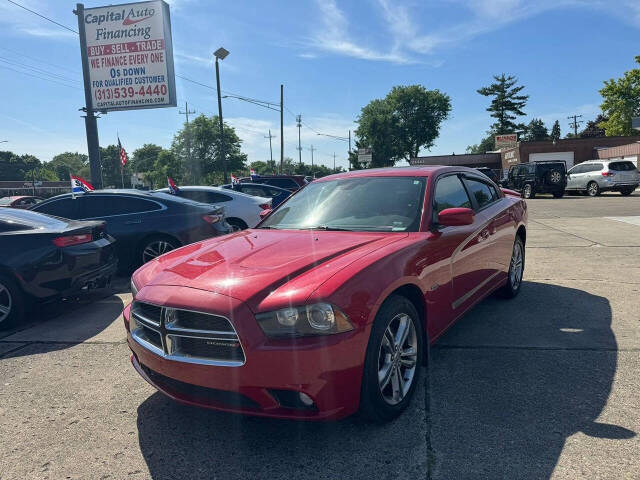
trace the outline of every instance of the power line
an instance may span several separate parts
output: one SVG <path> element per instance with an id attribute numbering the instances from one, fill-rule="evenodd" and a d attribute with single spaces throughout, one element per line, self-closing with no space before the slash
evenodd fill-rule
<path id="1" fill-rule="evenodd" d="M 15 69 L 5 65 L 0 65 L 0 68 L 4 68 L 19 73 L 43 80 L 56 83 L 67 87 L 72 88 L 77 91 L 78 87 L 76 86 L 70 85 L 54 79 L 44 77 L 30 73 Z"/>
<path id="2" fill-rule="evenodd" d="M 65 29 L 74 33 L 78 34 L 79 33 L 75 30 L 50 18 L 43 15 L 20 4 L 12 0 L 6 0 L 10 3 L 15 5 L 16 6 L 36 15 L 44 19 Z"/>
<path id="3" fill-rule="evenodd" d="M 24 63 L 11 60 L 4 57 L 0 57 L 0 61 L 14 66 L 30 70 L 36 73 L 42 74 L 65 81 L 81 83 L 79 80 L 75 79 L 56 73 L 51 72 L 40 68 L 34 67 Z"/>
<path id="4" fill-rule="evenodd" d="M 7 48 L 3 46 L 0 46 L 0 49 L 13 54 L 17 56 L 21 59 L 24 58 L 28 58 L 37 62 L 42 63 L 61 70 L 65 71 L 69 71 L 69 66 L 66 67 L 46 61 L 42 59 L 22 53 L 18 51 Z M 81 74 L 78 70 L 74 70 L 75 73 Z"/>

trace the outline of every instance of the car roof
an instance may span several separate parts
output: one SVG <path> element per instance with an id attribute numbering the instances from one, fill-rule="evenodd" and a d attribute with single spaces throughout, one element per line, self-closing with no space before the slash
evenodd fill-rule
<path id="1" fill-rule="evenodd" d="M 431 165 L 427 166 L 419 166 L 393 167 L 356 170 L 348 172 L 343 172 L 315 179 L 313 183 L 344 178 L 369 177 L 427 177 L 436 174 L 451 171 L 456 171 L 473 173 L 477 173 L 477 169 L 462 166 L 456 167 L 437 165 Z"/>
<path id="2" fill-rule="evenodd" d="M 0 221 L 17 222 L 36 228 L 36 227 L 57 228 L 63 228 L 68 224 L 62 219 L 37 212 L 29 210 L 19 209 L 0 209 Z"/>

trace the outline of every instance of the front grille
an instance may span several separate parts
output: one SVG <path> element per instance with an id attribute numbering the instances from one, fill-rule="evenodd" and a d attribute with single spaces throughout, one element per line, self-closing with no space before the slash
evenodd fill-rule
<path id="1" fill-rule="evenodd" d="M 242 394 L 235 392 L 204 387 L 183 382 L 165 376 L 151 369 L 144 365 L 139 364 L 145 373 L 151 380 L 155 384 L 171 393 L 183 395 L 201 403 L 214 404 L 235 408 L 247 408 L 256 409 L 260 408 L 259 404 Z"/>
<path id="2" fill-rule="evenodd" d="M 233 326 L 227 318 L 217 315 L 158 306 L 141 302 L 134 302 L 131 309 L 130 326 L 132 337 L 141 345 L 159 355 L 172 360 L 185 362 L 226 366 L 239 366 L 244 364 L 245 356 L 238 336 Z"/>

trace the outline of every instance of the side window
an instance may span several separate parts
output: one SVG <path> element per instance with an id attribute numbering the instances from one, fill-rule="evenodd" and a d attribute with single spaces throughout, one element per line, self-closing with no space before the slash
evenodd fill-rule
<path id="1" fill-rule="evenodd" d="M 488 184 L 479 180 L 470 178 L 465 178 L 465 182 L 469 189 L 470 193 L 475 199 L 480 209 L 488 205 L 497 199 L 497 194 L 494 189 L 492 190 Z"/>
<path id="2" fill-rule="evenodd" d="M 443 209 L 461 207 L 467 208 L 471 208 L 471 203 L 464 187 L 460 179 L 457 175 L 449 175 L 437 180 L 434 198 L 434 219 Z"/>
<path id="3" fill-rule="evenodd" d="M 233 197 L 221 193 L 215 192 L 206 192 L 207 194 L 207 198 L 206 202 L 209 203 L 222 203 L 226 202 L 234 200 L 233 199 Z"/>
<path id="4" fill-rule="evenodd" d="M 242 192 L 248 194 L 248 195 L 259 196 L 264 196 L 266 188 L 252 185 L 247 185 L 243 187 Z"/>
<path id="5" fill-rule="evenodd" d="M 208 195 L 207 191 L 195 190 L 186 191 L 181 189 L 179 195 L 184 198 L 198 202 L 207 203 L 209 202 Z"/>
<path id="6" fill-rule="evenodd" d="M 263 183 L 271 185 L 282 188 L 290 189 L 291 188 L 298 189 L 298 184 L 291 179 L 283 178 L 277 178 L 275 179 L 267 179 L 263 180 Z"/>
<path id="7" fill-rule="evenodd" d="M 37 204 L 32 210 L 42 213 L 59 217 L 73 219 L 81 219 L 79 209 L 79 201 L 68 197 L 49 202 Z"/>
<path id="8" fill-rule="evenodd" d="M 569 174 L 578 174 L 583 172 L 581 170 L 585 167 L 582 165 L 577 165 L 568 171 Z"/>
<path id="9" fill-rule="evenodd" d="M 116 206 L 120 213 L 125 214 L 147 212 L 161 209 L 162 207 L 156 202 L 140 198 L 124 196 L 118 196 L 114 198 Z"/>
<path id="10" fill-rule="evenodd" d="M 0 233 L 4 233 L 9 232 L 25 230 L 29 230 L 32 228 L 25 225 L 11 222 L 1 221 L 0 222 Z"/>

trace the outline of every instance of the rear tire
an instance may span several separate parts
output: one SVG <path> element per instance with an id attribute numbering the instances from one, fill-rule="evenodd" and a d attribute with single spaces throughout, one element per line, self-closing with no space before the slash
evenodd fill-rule
<path id="1" fill-rule="evenodd" d="M 413 304 L 404 296 L 394 295 L 385 301 L 378 312 L 373 324 L 367 348 L 363 372 L 360 405 L 360 414 L 369 420 L 380 423 L 389 421 L 399 416 L 409 405 L 420 380 L 421 366 L 424 356 L 424 337 L 418 314 Z"/>
<path id="2" fill-rule="evenodd" d="M 562 198 L 564 196 L 564 192 L 553 192 L 553 197 L 557 199 Z"/>
<path id="3" fill-rule="evenodd" d="M 522 193 L 522 197 L 526 199 L 531 199 L 535 198 L 535 193 L 532 185 L 530 184 L 526 184 L 523 186 Z"/>
<path id="4" fill-rule="evenodd" d="M 586 192 L 588 196 L 594 197 L 599 195 L 600 193 L 600 188 L 598 184 L 594 181 L 592 181 L 588 183 Z"/>
<path id="5" fill-rule="evenodd" d="M 507 283 L 499 290 L 499 294 L 504 298 L 511 299 L 518 295 L 521 287 L 525 264 L 525 250 L 524 243 L 520 236 L 516 236 L 512 253 L 508 275 Z"/>
<path id="6" fill-rule="evenodd" d="M 172 250 L 179 247 L 178 241 L 166 236 L 153 236 L 155 237 L 150 237 L 144 240 L 140 249 L 138 258 L 142 265 L 151 260 Z"/>
<path id="7" fill-rule="evenodd" d="M 630 189 L 621 189 L 620 191 L 621 195 L 626 196 L 627 196 L 631 195 L 634 191 L 636 189 L 632 188 L 628 188 Z"/>
<path id="8" fill-rule="evenodd" d="M 0 275 L 0 330 L 6 329 L 16 325 L 22 320 L 24 313 L 24 299 L 22 291 L 13 279 L 5 275 Z"/>

